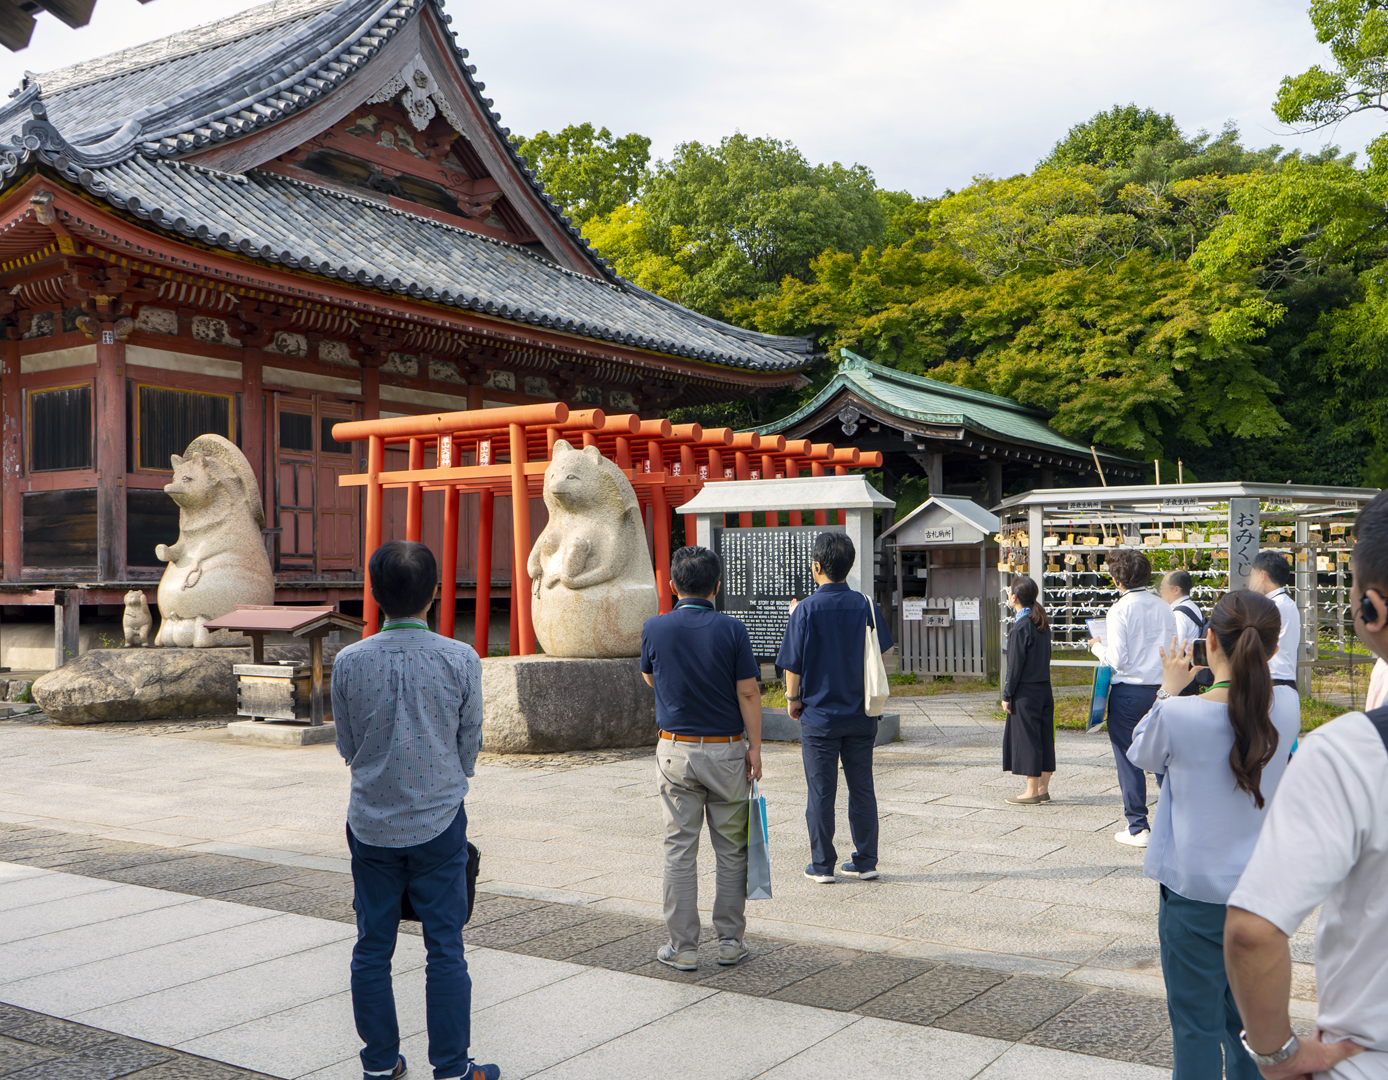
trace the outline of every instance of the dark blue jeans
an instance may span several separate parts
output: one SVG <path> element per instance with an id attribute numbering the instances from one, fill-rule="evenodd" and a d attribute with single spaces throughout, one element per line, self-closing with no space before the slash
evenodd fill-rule
<path id="1" fill-rule="evenodd" d="M 875 717 L 826 728 L 813 725 L 802 725 L 802 754 L 808 789 L 806 817 L 811 851 L 811 867 L 815 872 L 830 874 L 836 869 L 837 856 L 833 841 L 835 830 L 835 806 L 840 761 L 848 791 L 848 819 L 855 850 L 852 859 L 853 866 L 860 871 L 877 869 L 879 822 L 872 770 L 872 757 L 878 722 Z"/>
<path id="2" fill-rule="evenodd" d="M 1114 683 L 1109 694 L 1107 712 L 1107 729 L 1111 742 L 1130 833 L 1135 835 L 1149 828 L 1145 772 L 1131 763 L 1127 756 L 1136 726 L 1153 706 L 1159 686 Z M 1162 777 L 1158 776 L 1157 781 L 1160 787 Z"/>
<path id="3" fill-rule="evenodd" d="M 362 843 L 346 828 L 351 858 L 358 937 L 351 962 L 351 989 L 357 1032 L 366 1044 L 360 1055 L 364 1071 L 383 1072 L 394 1068 L 399 1055 L 400 1038 L 390 970 L 405 893 L 421 922 L 427 951 L 425 986 L 429 1057 L 436 1078 L 463 1076 L 469 1063 L 471 986 L 461 934 L 466 917 L 466 814 L 461 804 L 453 821 L 440 835 L 420 845 L 390 849 Z"/>
<path id="4" fill-rule="evenodd" d="M 1227 906 L 1186 899 L 1162 886 L 1158 923 L 1161 959 L 1173 1036 L 1174 1067 L 1172 1080 L 1260 1080 L 1259 1070 L 1240 1045 L 1241 1019 L 1227 981 L 1223 951 L 1223 932 Z"/>

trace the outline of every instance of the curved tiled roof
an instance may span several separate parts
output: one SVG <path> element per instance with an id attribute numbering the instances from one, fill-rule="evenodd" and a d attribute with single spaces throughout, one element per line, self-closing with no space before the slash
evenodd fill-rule
<path id="1" fill-rule="evenodd" d="M 512 143 L 464 50 L 454 45 L 459 75 L 491 124 L 493 136 L 597 279 L 570 273 L 525 250 L 373 202 L 261 172 L 241 177 L 172 162 L 215 144 L 252 134 L 322 100 L 349 81 L 385 44 L 431 4 L 444 25 L 451 21 L 438 0 L 276 0 L 226 20 L 46 74 L 30 75 L 0 112 L 0 183 L 28 159 L 45 163 L 93 193 L 163 229 L 265 260 L 354 282 L 669 354 L 762 371 L 794 370 L 804 364 L 812 347 L 806 339 L 776 337 L 729 327 L 641 290 L 614 274 L 547 194 Z M 379 244 L 343 247 L 338 236 L 343 228 L 381 237 Z"/>

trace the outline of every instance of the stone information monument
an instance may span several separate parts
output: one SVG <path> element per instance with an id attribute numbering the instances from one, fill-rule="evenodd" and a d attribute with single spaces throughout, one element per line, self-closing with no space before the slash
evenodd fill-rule
<path id="1" fill-rule="evenodd" d="M 760 661 L 773 661 L 784 638 L 791 600 L 807 598 L 816 588 L 811 569 L 812 551 L 815 539 L 821 532 L 844 532 L 842 526 L 800 526 L 768 528 L 712 528 L 713 549 L 723 561 L 723 586 L 717 597 L 718 608 L 747 626 L 755 657 Z"/>

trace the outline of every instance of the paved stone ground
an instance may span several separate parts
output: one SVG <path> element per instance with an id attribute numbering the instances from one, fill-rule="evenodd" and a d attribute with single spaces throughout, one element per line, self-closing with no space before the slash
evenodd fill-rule
<path id="1" fill-rule="evenodd" d="M 714 958 L 718 944 L 707 929 L 698 973 L 677 972 L 652 960 L 655 950 L 668 939 L 662 922 L 579 907 L 479 893 L 477 908 L 464 936 L 469 946 L 516 953 L 809 1006 L 1157 1066 L 1171 1066 L 1170 1034 L 1163 1002 L 1144 995 L 1087 988 L 1071 981 L 748 935 L 754 957 L 735 968 L 720 968 Z M 352 924 L 350 875 L 110 840 L 0 823 L 0 861 Z"/>
<path id="2" fill-rule="evenodd" d="M 95 1028 L 0 1003 L 0 1076 L 7 1080 L 141 1080 L 271 1080 L 265 1075 L 187 1054 Z"/>

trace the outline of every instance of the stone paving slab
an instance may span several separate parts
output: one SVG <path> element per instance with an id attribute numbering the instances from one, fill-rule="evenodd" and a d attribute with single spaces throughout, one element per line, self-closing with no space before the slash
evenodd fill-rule
<path id="1" fill-rule="evenodd" d="M 0 1076 L 10 1080 L 163 1080 L 271 1080 L 262 1074 L 27 1010 L 0 1003 Z"/>

